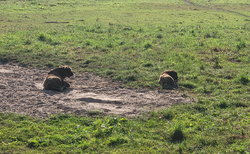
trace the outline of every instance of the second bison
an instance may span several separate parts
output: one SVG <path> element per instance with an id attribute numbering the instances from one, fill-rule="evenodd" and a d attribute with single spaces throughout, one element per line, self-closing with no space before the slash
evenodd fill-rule
<path id="1" fill-rule="evenodd" d="M 162 86 L 163 89 L 172 89 L 177 88 L 177 84 L 178 78 L 177 72 L 173 70 L 166 70 L 168 71 L 163 71 L 160 76 L 159 79 L 158 83 Z"/>
<path id="2" fill-rule="evenodd" d="M 69 87 L 70 85 L 66 82 L 63 80 L 67 77 L 69 77 L 73 76 L 73 74 L 70 67 L 66 66 L 61 66 L 61 67 L 51 70 L 47 75 L 44 81 L 43 85 L 45 90 L 49 90 L 62 91 Z"/>

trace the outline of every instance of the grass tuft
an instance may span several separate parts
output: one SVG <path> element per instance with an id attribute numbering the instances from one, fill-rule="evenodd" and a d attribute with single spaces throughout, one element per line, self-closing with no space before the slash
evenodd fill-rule
<path id="1" fill-rule="evenodd" d="M 30 140 L 28 144 L 28 147 L 31 148 L 35 148 L 39 147 L 39 144 L 37 140 Z"/>
<path id="2" fill-rule="evenodd" d="M 163 111 L 163 118 L 168 120 L 172 120 L 175 116 L 173 112 L 170 110 L 165 110 L 167 111 Z"/>
<path id="3" fill-rule="evenodd" d="M 185 82 L 180 83 L 180 86 L 182 86 L 189 89 L 193 89 L 197 87 L 192 83 L 187 81 Z"/>
<path id="4" fill-rule="evenodd" d="M 181 125 L 177 125 L 175 129 L 173 131 L 170 137 L 171 142 L 182 142 L 185 138 Z"/>
<path id="5" fill-rule="evenodd" d="M 245 102 L 236 102 L 233 104 L 237 107 L 246 107 L 244 108 L 249 107 L 249 103 Z"/>
<path id="6" fill-rule="evenodd" d="M 246 85 L 249 83 L 250 79 L 246 74 L 242 73 L 238 76 L 238 79 L 237 79 L 241 84 Z"/>
<path id="7" fill-rule="evenodd" d="M 128 143 L 128 140 L 122 137 L 113 137 L 109 139 L 108 144 L 110 146 L 116 146 L 121 144 Z"/>
<path id="8" fill-rule="evenodd" d="M 237 43 L 236 46 L 237 49 L 240 50 L 244 48 L 246 48 L 246 44 L 245 41 L 241 41 Z"/>
<path id="9" fill-rule="evenodd" d="M 228 108 L 230 105 L 227 101 L 223 100 L 221 101 L 216 105 L 220 108 L 223 109 L 224 109 Z"/>

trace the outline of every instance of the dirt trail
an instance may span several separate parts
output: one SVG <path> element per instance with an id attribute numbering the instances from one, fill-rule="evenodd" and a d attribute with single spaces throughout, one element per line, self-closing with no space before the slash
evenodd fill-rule
<path id="1" fill-rule="evenodd" d="M 190 5 L 197 6 L 195 7 L 200 7 L 208 9 L 218 10 L 219 11 L 231 13 L 235 14 L 249 18 L 250 18 L 250 16 L 242 13 L 230 10 L 227 10 L 222 8 L 218 8 L 205 6 L 198 5 L 194 3 L 189 0 L 185 0 L 186 3 Z"/>
<path id="2" fill-rule="evenodd" d="M 190 5 L 196 5 L 194 3 L 190 2 L 190 0 L 185 0 L 186 3 Z"/>
<path id="3" fill-rule="evenodd" d="M 192 99 L 182 97 L 182 94 L 171 91 L 143 90 L 129 89 L 122 87 L 120 83 L 111 81 L 107 79 L 96 76 L 90 73 L 75 73 L 73 77 L 66 80 L 71 84 L 71 88 L 64 92 L 58 92 L 43 90 L 42 82 L 48 70 L 30 69 L 12 64 L 0 64 L 0 112 L 12 112 L 29 115 L 40 118 L 45 118 L 51 115 L 62 113 L 71 113 L 79 115 L 84 114 L 88 111 L 95 111 L 97 110 L 109 114 L 115 114 L 129 117 L 141 115 L 144 111 L 155 110 L 168 107 L 174 104 L 185 103 L 191 103 Z"/>

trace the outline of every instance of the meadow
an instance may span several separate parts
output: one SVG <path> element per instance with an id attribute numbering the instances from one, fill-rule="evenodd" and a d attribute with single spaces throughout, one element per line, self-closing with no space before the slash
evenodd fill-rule
<path id="1" fill-rule="evenodd" d="M 175 69 L 179 75 L 179 87 L 176 91 L 181 92 L 188 96 L 196 99 L 197 103 L 176 106 L 157 112 L 145 113 L 144 117 L 130 118 L 114 116 L 103 116 L 102 113 L 91 111 L 87 115 L 80 117 L 72 115 L 54 115 L 45 120 L 9 113 L 0 113 L 0 152 L 6 153 L 144 153 L 250 153 L 250 147 L 250 55 L 250 2 L 246 0 L 227 1 L 223 0 L 216 1 L 194 0 L 187 1 L 181 0 L 124 0 L 74 0 L 70 1 L 42 0 L 19 1 L 15 0 L 0 0 L 0 62 L 15 62 L 27 67 L 51 68 L 66 64 L 70 66 L 77 72 L 93 72 L 97 75 L 120 81 L 127 87 L 153 89 L 161 89 L 157 82 L 159 75 L 165 69 Z"/>

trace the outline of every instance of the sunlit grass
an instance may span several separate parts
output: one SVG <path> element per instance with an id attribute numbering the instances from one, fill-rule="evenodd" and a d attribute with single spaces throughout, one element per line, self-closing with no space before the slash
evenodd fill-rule
<path id="1" fill-rule="evenodd" d="M 181 151 L 190 153 L 209 152 L 213 153 L 216 152 L 228 153 L 247 152 L 249 149 L 248 144 L 249 136 L 249 125 L 244 125 L 249 122 L 249 114 L 246 112 L 247 108 L 242 106 L 229 104 L 222 100 L 218 104 L 207 100 L 199 100 L 198 104 L 179 106 L 175 106 L 167 110 L 156 112 L 152 112 L 144 116 L 132 120 L 122 117 L 116 117 L 112 116 L 102 117 L 97 114 L 91 117 L 77 117 L 70 115 L 64 115 L 52 116 L 44 121 L 39 120 L 23 116 L 10 114 L 1 114 L 1 127 L 0 136 L 3 144 L 0 147 L 2 151 L 11 152 L 25 151 L 29 153 L 39 151 L 56 153 L 57 152 L 89 152 L 93 153 L 114 152 L 118 152 L 122 153 L 127 152 L 179 152 Z M 226 146 L 229 148 L 224 148 Z"/>
<path id="2" fill-rule="evenodd" d="M 42 151 L 46 153 L 51 151 L 55 153 L 64 151 L 71 152 L 78 152 L 82 151 L 99 153 L 112 151 L 120 153 L 131 152 L 160 152 L 179 153 L 183 152 L 192 153 L 245 153 L 250 151 L 248 144 L 249 138 L 249 88 L 250 72 L 249 49 L 250 45 L 249 2 L 245 0 L 231 1 L 190 1 L 196 5 L 188 5 L 185 1 L 163 0 L 152 1 L 146 0 L 108 1 L 18 1 L 13 0 L 9 1 L 0 1 L 0 60 L 5 62 L 12 61 L 35 67 L 53 67 L 68 64 L 76 71 L 87 71 L 116 80 L 122 81 L 126 86 L 153 89 L 161 89 L 157 82 L 159 74 L 166 69 L 173 69 L 177 71 L 179 76 L 179 87 L 176 91 L 184 93 L 198 99 L 198 103 L 188 105 L 174 106 L 168 110 L 146 114 L 141 118 L 129 120 L 122 117 L 103 117 L 99 116 L 85 117 L 77 117 L 65 115 L 52 117 L 44 121 L 17 115 L 1 114 L 1 126 L 0 139 L 2 140 L 1 151 L 12 152 L 29 151 L 29 153 Z"/>

